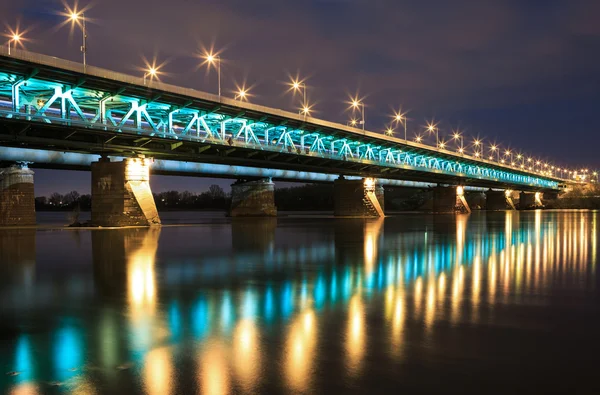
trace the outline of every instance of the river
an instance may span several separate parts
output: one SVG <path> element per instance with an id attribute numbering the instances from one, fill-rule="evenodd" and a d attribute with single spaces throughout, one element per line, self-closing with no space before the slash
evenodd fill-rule
<path id="1" fill-rule="evenodd" d="M 38 229 L 0 229 L 0 393 L 19 394 L 74 393 L 90 394 L 357 393 L 490 392 L 599 392 L 597 372 L 600 347 L 600 322 L 598 292 L 598 212 L 587 211 L 476 212 L 470 215 L 403 214 L 378 220 L 335 219 L 328 216 L 290 216 L 273 219 L 227 219 L 220 213 L 163 213 L 163 227 L 118 229 L 68 229 L 57 226 L 65 222 L 66 213 L 39 213 Z"/>

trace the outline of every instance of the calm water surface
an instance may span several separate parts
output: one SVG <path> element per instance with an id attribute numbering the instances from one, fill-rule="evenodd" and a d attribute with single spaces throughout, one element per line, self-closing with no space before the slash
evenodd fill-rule
<path id="1" fill-rule="evenodd" d="M 167 213 L 165 223 L 197 223 L 148 229 L 101 230 L 43 229 L 0 230 L 0 393 L 19 394 L 73 393 L 147 394 L 302 393 L 536 392 L 597 393 L 600 389 L 597 371 L 600 360 L 600 324 L 598 292 L 598 214 L 594 212 L 490 212 L 468 215 L 403 215 L 376 221 L 323 218 L 295 218 L 232 220 L 204 213 Z M 43 214 L 40 223 L 62 223 L 56 214 Z"/>

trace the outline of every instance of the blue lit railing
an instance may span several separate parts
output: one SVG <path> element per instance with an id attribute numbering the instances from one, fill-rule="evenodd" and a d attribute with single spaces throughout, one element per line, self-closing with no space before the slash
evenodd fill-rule
<path id="1" fill-rule="evenodd" d="M 0 116 L 33 122 L 102 130 L 109 132 L 131 134 L 205 143 L 273 152 L 273 156 L 282 153 L 352 162 L 389 168 L 431 173 L 510 184 L 557 189 L 559 185 L 559 179 L 538 174 L 443 150 L 436 150 L 421 144 L 409 143 L 402 140 L 302 116 L 198 92 L 154 82 L 146 83 L 141 79 L 88 67 L 87 73 L 100 77 L 111 76 L 125 85 L 149 85 L 154 89 L 182 92 L 204 102 L 214 102 L 214 110 L 208 110 L 190 105 L 180 106 L 170 103 L 85 88 L 73 87 L 64 81 L 49 81 L 0 71 Z M 270 118 L 286 118 L 301 127 L 292 127 L 283 122 L 266 121 Z M 239 115 L 227 115 L 220 107 L 239 109 Z M 245 113 L 257 114 L 266 111 L 270 111 L 261 117 Z M 36 61 L 44 61 L 44 55 L 37 55 Z M 72 69 L 70 62 L 63 67 Z M 60 60 L 52 59 L 52 66 Z"/>

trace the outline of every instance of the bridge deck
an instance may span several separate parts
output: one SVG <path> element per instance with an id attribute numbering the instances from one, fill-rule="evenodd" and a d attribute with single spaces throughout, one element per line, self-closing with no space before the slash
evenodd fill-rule
<path id="1" fill-rule="evenodd" d="M 115 155 L 144 154 L 161 159 L 267 167 L 327 173 L 356 175 L 441 183 L 461 183 L 485 187 L 518 186 L 522 189 L 557 189 L 564 180 L 444 150 L 335 123 L 176 86 L 89 66 L 84 70 L 81 64 L 34 53 L 16 50 L 8 57 L 5 48 L 0 48 L 0 120 L 5 127 L 0 130 L 0 145 Z"/>

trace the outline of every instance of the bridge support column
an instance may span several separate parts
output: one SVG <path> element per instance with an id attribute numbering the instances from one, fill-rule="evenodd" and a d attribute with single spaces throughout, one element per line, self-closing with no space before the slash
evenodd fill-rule
<path id="1" fill-rule="evenodd" d="M 112 162 L 107 158 L 103 158 L 91 164 L 92 176 L 92 206 L 91 221 L 94 226 L 116 227 L 129 226 L 143 226 L 160 225 L 160 220 L 149 183 L 149 174 L 150 160 L 142 158 L 131 158 L 118 162 Z"/>
<path id="2" fill-rule="evenodd" d="M 433 212 L 440 213 L 448 213 L 461 212 L 470 213 L 471 210 L 464 196 L 464 188 L 461 186 L 454 187 L 454 186 L 438 186 L 433 188 Z"/>
<path id="3" fill-rule="evenodd" d="M 384 201 L 384 190 L 382 186 L 377 186 L 375 180 L 371 178 L 356 180 L 348 180 L 341 177 L 334 181 L 334 216 L 370 218 L 384 216 L 383 199 Z"/>
<path id="4" fill-rule="evenodd" d="M 536 192 L 535 193 L 529 192 L 520 192 L 519 201 L 519 208 L 520 210 L 540 208 L 544 206 L 541 200 L 542 192 Z"/>
<path id="5" fill-rule="evenodd" d="M 276 217 L 277 211 L 274 200 L 274 184 L 270 178 L 260 180 L 250 181 L 239 180 L 231 185 L 232 191 L 232 200 L 229 215 L 232 217 Z"/>
<path id="6" fill-rule="evenodd" d="M 20 226 L 35 225 L 36 221 L 35 214 L 34 186 L 33 179 L 34 172 L 28 168 L 25 164 L 19 164 L 6 168 L 0 170 L 0 226 Z"/>
<path id="7" fill-rule="evenodd" d="M 510 193 L 510 191 L 494 191 L 490 189 L 486 193 L 486 211 L 494 211 L 507 210 L 510 206 L 508 199 L 509 197 L 506 192 Z"/>

